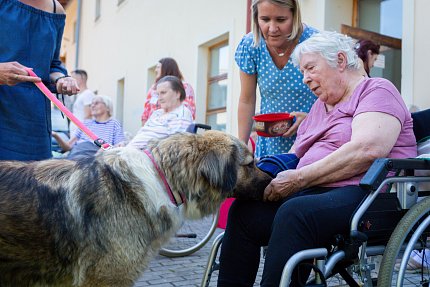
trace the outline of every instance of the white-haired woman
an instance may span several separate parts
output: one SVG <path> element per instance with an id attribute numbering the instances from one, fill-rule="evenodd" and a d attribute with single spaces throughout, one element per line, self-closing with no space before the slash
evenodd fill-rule
<path id="1" fill-rule="evenodd" d="M 392 83 L 382 78 L 366 78 L 361 74 L 352 39 L 334 32 L 326 32 L 315 35 L 298 45 L 293 55 L 293 60 L 303 74 L 303 81 L 318 98 L 298 130 L 296 140 L 291 152 L 295 152 L 299 160 L 297 168 L 280 172 L 265 189 L 264 194 L 265 202 L 255 202 L 235 200 L 229 212 L 228 222 L 222 245 L 218 286 L 253 286 L 259 262 L 260 246 L 268 245 L 261 286 L 278 286 L 284 265 L 293 254 L 305 249 L 327 246 L 336 234 L 348 233 L 350 217 L 366 193 L 359 185 L 359 181 L 375 159 L 380 157 L 405 158 L 416 156 L 416 147 L 410 114 L 398 91 Z M 291 286 L 297 286 L 308 278 L 310 270 L 301 267 L 294 275 Z"/>
<path id="2" fill-rule="evenodd" d="M 92 99 L 91 108 L 92 119 L 84 121 L 84 125 L 90 129 L 95 134 L 107 142 L 111 145 L 116 146 L 121 145 L 125 140 L 124 132 L 120 123 L 116 119 L 112 118 L 113 105 L 111 99 L 107 96 L 101 95 L 97 95 Z M 99 148 L 94 144 L 92 139 L 87 136 L 82 130 L 78 129 L 71 137 L 69 141 L 66 141 L 54 132 L 52 134 L 59 144 L 63 151 L 70 151 L 68 158 L 74 158 L 77 156 L 88 156 L 94 154 Z"/>

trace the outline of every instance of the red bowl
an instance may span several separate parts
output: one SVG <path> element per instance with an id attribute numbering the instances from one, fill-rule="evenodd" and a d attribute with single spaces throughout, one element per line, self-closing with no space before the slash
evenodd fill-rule
<path id="1" fill-rule="evenodd" d="M 283 135 L 290 128 L 293 123 L 294 117 L 287 113 L 271 113 L 267 114 L 262 114 L 254 116 L 256 131 L 259 136 L 268 137 L 275 137 Z"/>

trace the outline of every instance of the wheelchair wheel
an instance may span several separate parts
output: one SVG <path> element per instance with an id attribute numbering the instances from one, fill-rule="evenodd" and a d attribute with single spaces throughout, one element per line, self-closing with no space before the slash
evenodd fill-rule
<path id="1" fill-rule="evenodd" d="M 425 255 L 429 253 L 430 243 L 428 239 L 429 234 L 428 227 L 430 224 L 430 196 L 419 202 L 408 211 L 396 227 L 390 238 L 385 250 L 381 264 L 378 277 L 378 287 L 399 286 L 429 286 L 430 274 L 430 258 Z M 416 260 L 420 261 L 419 264 L 412 265 Z M 411 254 L 415 260 L 414 262 L 410 260 Z"/>
<path id="2" fill-rule="evenodd" d="M 200 219 L 194 220 L 185 220 L 182 226 L 178 231 L 175 236 L 171 238 L 169 242 L 162 247 L 159 252 L 162 255 L 168 257 L 178 257 L 187 256 L 197 251 L 203 247 L 210 239 L 215 231 L 216 230 L 219 216 L 219 213 L 218 213 Z"/>

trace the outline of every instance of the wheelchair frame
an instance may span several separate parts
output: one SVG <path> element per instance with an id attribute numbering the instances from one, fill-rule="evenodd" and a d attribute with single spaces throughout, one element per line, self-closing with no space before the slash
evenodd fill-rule
<path id="1" fill-rule="evenodd" d="M 430 190 L 419 190 L 418 183 L 430 183 L 430 176 L 415 176 L 415 171 L 422 170 L 430 171 L 430 159 L 393 159 L 385 158 L 375 160 L 361 181 L 360 186 L 370 191 L 351 218 L 350 234 L 346 236 L 336 235 L 336 242 L 329 248 L 319 248 L 303 250 L 292 256 L 285 265 L 281 278 L 280 287 L 288 286 L 291 280 L 293 270 L 304 260 L 314 259 L 315 278 L 305 286 L 327 286 L 326 279 L 338 273 L 349 286 L 375 286 L 375 280 L 371 276 L 371 271 L 375 268 L 375 264 L 367 262 L 368 256 L 383 255 L 377 280 L 378 287 L 403 286 L 408 262 L 413 250 L 421 250 L 430 249 L 430 196 Z M 413 128 L 417 141 L 430 136 L 428 125 L 430 118 L 430 109 L 411 114 L 415 123 Z M 219 269 L 219 265 L 216 261 L 219 248 L 222 243 L 223 233 L 214 240 L 201 286 L 205 287 L 209 286 L 212 272 Z M 426 278 L 422 275 L 418 286 L 426 287 L 430 286 L 430 262 L 426 265 L 427 273 Z M 391 185 L 397 185 L 397 192 L 381 192 Z M 387 212 L 388 221 L 385 217 L 383 223 L 378 216 Z M 359 283 L 353 278 L 352 273 L 358 274 Z M 394 172 L 402 175 L 386 177 Z M 398 267 L 397 276 L 393 276 L 395 267 Z M 391 207 L 385 208 L 386 202 Z M 425 199 L 417 202 L 417 198 Z M 371 214 L 376 211 L 376 216 Z"/>
<path id="2" fill-rule="evenodd" d="M 426 196 L 428 193 L 418 190 L 417 184 L 423 182 L 430 182 L 430 176 L 413 176 L 414 170 L 430 170 L 430 160 L 426 159 L 378 159 L 372 165 L 359 184 L 370 191 L 352 217 L 349 237 L 341 241 L 341 247 L 335 246 L 334 251 L 324 248 L 319 248 L 303 250 L 291 257 L 285 265 L 281 278 L 280 287 L 289 286 L 293 270 L 304 260 L 314 259 L 316 269 L 320 271 L 307 286 L 327 286 L 325 282 L 331 275 L 339 274 L 349 286 L 374 286 L 375 281 L 371 277 L 371 271 L 375 268 L 375 264 L 368 262 L 367 257 L 384 254 L 383 262 L 390 261 L 392 266 L 396 261 L 388 257 L 397 255 L 392 252 L 386 253 L 386 244 L 368 245 L 369 234 L 362 230 L 364 223 L 362 219 L 374 202 L 380 200 L 384 201 L 384 195 L 390 194 L 395 196 L 398 203 L 398 212 L 404 214 L 398 218 L 406 219 L 415 206 L 421 207 L 426 215 L 426 219 L 419 230 L 415 232 L 417 237 L 425 232 L 430 222 L 430 197 L 425 201 L 415 202 L 419 194 Z M 208 287 L 213 272 L 219 269 L 219 265 L 216 261 L 219 248 L 222 244 L 223 232 L 214 240 L 201 285 L 203 287 Z M 403 286 L 403 279 L 405 275 L 407 262 L 413 249 L 421 249 L 425 247 L 416 243 L 412 237 L 412 243 L 403 247 L 404 251 L 398 274 L 397 286 Z M 412 226 L 399 226 L 397 220 L 391 228 L 383 227 L 384 236 L 391 239 L 396 232 L 400 233 Z M 408 188 L 400 188 L 398 194 L 381 192 L 387 185 L 400 184 Z M 387 174 L 393 171 L 403 171 L 405 175 L 386 178 Z M 360 280 L 360 284 L 351 276 L 351 272 L 357 274 Z M 346 261 L 353 263 L 347 264 L 348 270 L 343 267 L 341 263 Z M 392 283 L 382 283 L 382 286 L 378 281 L 378 286 L 387 287 Z M 408 195 L 412 197 L 412 201 L 406 199 Z M 373 232 L 379 234 L 379 230 L 369 230 Z M 416 224 L 415 220 L 409 224 Z M 386 279 L 391 282 L 391 278 Z"/>
<path id="3" fill-rule="evenodd" d="M 404 193 L 408 193 L 418 194 L 420 191 L 416 189 L 416 183 L 425 182 L 430 182 L 430 176 L 402 176 L 385 178 L 388 172 L 404 170 L 406 174 L 410 173 L 414 170 L 430 170 L 430 160 L 424 159 L 378 159 L 373 164 L 360 183 L 361 186 L 369 190 L 369 194 L 364 200 L 354 214 L 351 220 L 351 228 L 349 238 L 351 247 L 356 249 L 358 247 L 361 249 L 357 258 L 350 258 L 356 255 L 350 250 L 341 249 L 331 253 L 327 248 L 319 248 L 304 250 L 297 253 L 289 259 L 284 268 L 281 278 L 280 287 L 288 286 L 294 269 L 300 262 L 310 259 L 315 259 L 317 267 L 321 271 L 325 278 L 319 278 L 318 273 L 313 283 L 322 286 L 326 278 L 332 275 L 336 265 L 344 259 L 357 261 L 352 265 L 352 271 L 358 274 L 361 279 L 363 285 L 359 285 L 344 271 L 337 271 L 350 286 L 375 286 L 370 273 L 374 266 L 366 261 L 367 256 L 381 255 L 384 253 L 383 261 L 390 261 L 394 264 L 392 259 L 388 257 L 397 255 L 390 252 L 386 253 L 386 245 L 374 245 L 368 246 L 368 236 L 365 232 L 358 230 L 361 220 L 365 213 L 387 185 L 395 183 L 402 183 L 409 184 L 410 190 L 402 190 L 397 197 L 404 198 Z M 412 237 L 410 241 L 414 244 L 406 244 L 405 249 L 398 273 L 399 274 L 396 286 L 403 286 L 403 281 L 406 271 L 407 263 L 413 249 L 420 249 L 425 247 L 415 244 L 416 239 Z M 414 203 L 412 208 L 403 215 L 402 219 L 407 218 L 414 207 L 421 205 L 426 212 L 430 212 L 430 200 Z M 430 213 L 423 222 L 420 228 L 415 233 L 415 237 L 423 234 L 430 222 Z M 397 226 L 390 235 L 390 241 L 396 231 L 411 228 L 411 226 Z M 389 287 L 392 283 L 392 276 L 389 276 L 389 282 L 382 283 L 378 282 L 378 286 Z M 401 206 L 402 209 L 408 206 Z M 412 225 L 418 222 L 411 222 Z M 401 220 L 398 224 L 402 224 Z"/>

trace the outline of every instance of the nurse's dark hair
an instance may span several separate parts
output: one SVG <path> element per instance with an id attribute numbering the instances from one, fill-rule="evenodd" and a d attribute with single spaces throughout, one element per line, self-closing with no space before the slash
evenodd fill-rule
<path id="1" fill-rule="evenodd" d="M 183 76 L 175 59 L 168 57 L 164 57 L 166 58 L 163 58 L 158 61 L 161 65 L 161 71 L 160 76 L 156 81 L 156 82 L 163 77 L 168 75 L 177 77 L 181 80 L 183 80 Z"/>
<path id="2" fill-rule="evenodd" d="M 358 56 L 362 59 L 365 71 L 369 75 L 370 71 L 369 62 L 368 51 L 369 51 L 373 54 L 379 55 L 380 51 L 380 45 L 373 42 L 374 41 L 368 40 L 364 40 L 362 39 L 358 41 L 357 42 L 354 48 Z"/>

